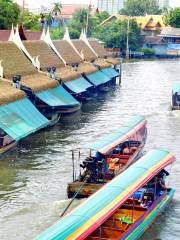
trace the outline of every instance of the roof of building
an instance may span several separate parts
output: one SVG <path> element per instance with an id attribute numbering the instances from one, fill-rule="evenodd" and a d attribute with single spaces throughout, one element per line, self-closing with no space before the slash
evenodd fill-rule
<path id="1" fill-rule="evenodd" d="M 21 36 L 22 32 L 20 32 L 20 37 L 22 40 L 40 40 L 40 38 L 42 34 L 42 32 L 40 31 L 36 32 L 28 31 L 24 31 L 23 29 L 23 36 Z M 11 33 L 11 30 L 0 30 L 0 41 L 8 41 Z M 25 39 L 24 38 L 25 35 Z"/>
<path id="2" fill-rule="evenodd" d="M 56 69 L 56 73 L 59 78 L 65 81 L 69 81 L 79 78 L 81 75 L 81 73 L 77 71 L 71 70 L 73 69 L 69 66 L 65 66 L 67 67 L 58 68 Z"/>
<path id="3" fill-rule="evenodd" d="M 106 68 L 111 67 L 111 63 L 107 62 L 106 59 L 99 58 L 95 60 L 95 64 L 96 64 L 102 69 Z"/>
<path id="4" fill-rule="evenodd" d="M 41 31 L 35 32 L 29 31 L 25 31 L 25 35 L 27 40 L 40 40 L 42 33 Z"/>
<path id="5" fill-rule="evenodd" d="M 68 19 L 67 20 L 72 18 L 73 14 L 80 9 L 84 8 L 88 8 L 88 4 L 62 4 L 61 13 L 61 14 L 53 17 L 58 20 L 64 19 Z"/>
<path id="6" fill-rule="evenodd" d="M 11 30 L 0 30 L 0 41 L 8 41 L 8 40 L 10 36 Z"/>
<path id="7" fill-rule="evenodd" d="M 0 105 L 4 105 L 10 103 L 24 98 L 25 97 L 25 93 L 22 91 L 18 89 L 13 87 L 11 82 L 7 82 L 0 79 Z"/>
<path id="8" fill-rule="evenodd" d="M 24 41 L 23 43 L 25 47 L 32 57 L 37 56 L 39 56 L 40 66 L 41 66 L 41 70 L 46 71 L 47 69 L 47 67 L 53 67 L 51 66 L 58 67 L 64 66 L 64 64 L 60 58 L 54 52 L 44 41 L 40 40 L 35 40 L 37 41 Z"/>
<path id="9" fill-rule="evenodd" d="M 79 54 L 78 54 L 68 41 L 64 40 L 57 40 L 53 41 L 53 42 L 56 48 L 62 57 L 66 62 L 68 65 L 75 64 L 79 63 L 83 61 Z"/>
<path id="10" fill-rule="evenodd" d="M 135 16 L 131 17 L 123 15 L 115 14 L 113 15 L 112 15 L 101 23 L 101 25 L 103 25 L 114 19 L 120 20 L 124 20 L 129 18 L 134 19 L 135 19 L 139 26 L 140 26 L 142 30 L 150 30 L 152 31 L 159 30 L 159 28 L 161 28 L 165 26 L 163 22 L 163 16 L 161 15 L 153 15 L 139 16 Z"/>
<path id="11" fill-rule="evenodd" d="M 21 84 L 28 88 L 32 89 L 34 92 L 38 92 L 53 88 L 57 86 L 58 86 L 58 81 L 51 79 L 45 74 L 43 73 L 38 73 L 39 72 L 30 75 L 26 75 L 22 77 Z"/>
<path id="12" fill-rule="evenodd" d="M 98 39 L 93 38 L 89 38 L 88 40 L 91 46 L 98 56 L 99 57 L 106 57 L 107 55 L 107 53 L 105 49 L 102 45 L 98 40 Z"/>
<path id="13" fill-rule="evenodd" d="M 166 27 L 162 29 L 160 36 L 167 37 L 180 37 L 180 28 Z"/>
<path id="14" fill-rule="evenodd" d="M 32 74 L 37 72 L 37 70 L 27 58 L 23 53 L 23 52 L 19 50 L 17 46 L 12 42 L 1 42 L 0 45 L 0 59 L 3 60 L 2 64 L 4 72 L 4 76 L 5 78 L 9 78 L 11 79 L 13 75 L 18 74 L 25 75 Z"/>
<path id="15" fill-rule="evenodd" d="M 98 71 L 97 67 L 94 66 L 90 63 L 81 63 L 80 65 L 79 63 L 78 70 L 79 72 L 87 74 L 90 74 Z"/>
<path id="16" fill-rule="evenodd" d="M 72 42 L 77 50 L 78 50 L 79 53 L 84 56 L 84 60 L 87 61 L 91 61 L 96 59 L 98 57 L 95 54 L 88 46 L 83 40 L 78 39 L 74 39 L 73 41 L 72 39 Z"/>
<path id="17" fill-rule="evenodd" d="M 145 36 L 144 41 L 144 43 L 149 44 L 166 44 L 163 40 L 163 38 L 159 36 Z"/>
<path id="18" fill-rule="evenodd" d="M 0 45 L 0 55 L 2 60 L 3 60 L 2 64 L 4 73 L 4 77 L 11 80 L 14 75 L 19 74 L 22 76 L 21 83 L 25 86 L 32 89 L 35 92 L 45 90 L 53 87 L 57 85 L 58 83 L 57 81 L 49 79 L 46 74 L 40 73 L 39 74 L 37 70 L 27 58 L 21 50 L 19 50 L 17 46 L 12 42 L 1 42 Z"/>

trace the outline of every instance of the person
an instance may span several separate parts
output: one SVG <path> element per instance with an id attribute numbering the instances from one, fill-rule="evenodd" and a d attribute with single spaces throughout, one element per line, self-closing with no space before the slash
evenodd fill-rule
<path id="1" fill-rule="evenodd" d="M 123 150 L 123 154 L 126 155 L 130 154 L 130 149 L 127 147 L 126 146 Z"/>

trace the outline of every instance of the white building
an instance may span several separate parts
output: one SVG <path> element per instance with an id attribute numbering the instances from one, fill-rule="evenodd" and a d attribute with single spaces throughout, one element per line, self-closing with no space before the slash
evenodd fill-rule
<path id="1" fill-rule="evenodd" d="M 110 14 L 115 14 L 119 12 L 119 10 L 123 8 L 125 0 L 98 0 L 98 7 L 99 11 L 106 11 Z"/>
<path id="2" fill-rule="evenodd" d="M 162 8 L 169 8 L 169 0 L 158 0 L 159 7 Z"/>

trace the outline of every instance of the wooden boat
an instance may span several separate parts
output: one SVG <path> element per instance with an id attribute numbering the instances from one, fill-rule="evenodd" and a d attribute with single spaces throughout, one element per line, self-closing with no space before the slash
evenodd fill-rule
<path id="1" fill-rule="evenodd" d="M 57 239 L 76 240 L 111 240 L 124 239 L 133 240 L 137 239 L 146 231 L 168 204 L 172 198 L 175 190 L 170 188 L 166 188 L 165 184 L 161 185 L 164 178 L 164 174 L 168 175 L 164 168 L 175 161 L 175 157 L 167 151 L 157 150 L 152 150 L 140 159 L 121 174 L 105 185 L 98 191 L 61 219 L 46 231 L 36 238 L 36 240 L 53 240 Z"/>
<path id="2" fill-rule="evenodd" d="M 80 165 L 80 173 L 78 178 L 76 180 L 74 172 L 73 175 L 73 182 L 69 183 L 67 189 L 67 193 L 70 198 L 76 194 L 77 198 L 83 197 L 87 197 L 96 191 L 100 188 L 106 183 L 122 172 L 138 158 L 145 144 L 147 135 L 147 131 L 146 126 L 147 122 L 144 117 L 140 116 L 136 116 L 127 123 L 121 128 L 92 144 L 85 146 L 86 149 L 90 149 L 90 154 Z M 73 150 L 73 165 L 74 163 L 74 157 L 75 153 Z M 82 154 L 79 152 L 78 157 Z M 94 150 L 94 154 L 92 153 Z"/>
<path id="3" fill-rule="evenodd" d="M 173 87 L 172 94 L 172 110 L 180 110 L 180 84 L 176 83 Z"/>

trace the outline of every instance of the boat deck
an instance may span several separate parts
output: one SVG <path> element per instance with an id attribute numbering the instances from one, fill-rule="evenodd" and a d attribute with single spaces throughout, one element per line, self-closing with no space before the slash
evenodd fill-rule
<path id="1" fill-rule="evenodd" d="M 142 207 L 139 205 L 135 205 L 133 209 L 125 209 L 124 207 L 119 209 L 99 228 L 86 238 L 86 240 L 117 240 L 121 238 L 124 234 L 127 229 L 134 223 L 145 213 L 147 209 Z M 124 219 L 128 219 L 129 221 L 129 223 L 125 221 L 122 220 Z"/>

